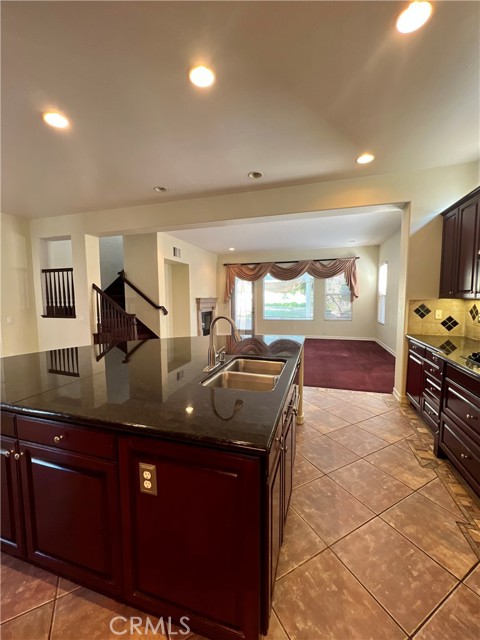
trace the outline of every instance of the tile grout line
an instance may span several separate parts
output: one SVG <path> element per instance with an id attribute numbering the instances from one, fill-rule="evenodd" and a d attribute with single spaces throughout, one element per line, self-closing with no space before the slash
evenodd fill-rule
<path id="1" fill-rule="evenodd" d="M 364 589 L 387 615 L 391 618 L 395 625 L 405 632 L 407 636 L 411 636 L 408 632 L 394 617 L 388 610 L 366 586 L 360 580 L 342 560 L 334 550 L 330 548 L 330 550 L 335 556 L 338 560 L 352 576 L 357 583 Z"/>
<path id="2" fill-rule="evenodd" d="M 410 636 L 413 638 L 420 632 L 422 628 L 426 626 L 427 624 L 445 603 L 459 588 L 463 583 L 462 581 L 458 581 L 456 585 L 454 585 L 450 591 L 445 595 L 437 605 L 430 613 L 415 629 Z"/>
<path id="3" fill-rule="evenodd" d="M 55 598 L 51 598 L 53 599 L 48 600 L 25 611 L 2 621 L 0 627 L 7 623 L 8 623 L 21 617 L 25 615 L 29 614 L 38 609 L 55 601 Z"/>
<path id="4" fill-rule="evenodd" d="M 381 520 L 404 538 L 430 559 L 434 562 L 441 568 L 452 576 L 457 581 L 461 582 L 465 578 L 459 578 L 453 574 L 451 570 L 446 567 L 438 560 L 431 556 L 429 552 L 426 551 L 413 541 L 408 538 L 402 531 L 398 530 L 383 518 L 382 516 L 384 512 L 380 516 Z M 408 495 L 404 500 L 405 500 L 413 495 L 411 493 L 409 497 Z"/>

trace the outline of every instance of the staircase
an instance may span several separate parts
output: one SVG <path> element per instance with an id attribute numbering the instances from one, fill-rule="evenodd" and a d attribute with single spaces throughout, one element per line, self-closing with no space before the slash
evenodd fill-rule
<path id="1" fill-rule="evenodd" d="M 125 281 L 123 276 L 119 275 L 103 292 L 120 307 L 125 311 Z M 159 337 L 153 331 L 136 317 L 137 337 L 138 340 L 154 339 Z M 123 275 L 123 272 L 119 273 Z"/>
<path id="2" fill-rule="evenodd" d="M 127 313 L 124 308 L 125 302 L 124 283 L 121 282 L 122 288 L 117 282 L 118 278 L 106 289 L 110 289 L 116 300 L 105 291 L 101 290 L 96 284 L 92 285 L 96 298 L 96 310 L 97 332 L 93 334 L 94 344 L 114 344 L 125 343 L 129 341 L 153 339 L 158 338 L 155 333 L 137 318 L 135 314 Z M 123 307 L 120 305 L 123 301 Z"/>

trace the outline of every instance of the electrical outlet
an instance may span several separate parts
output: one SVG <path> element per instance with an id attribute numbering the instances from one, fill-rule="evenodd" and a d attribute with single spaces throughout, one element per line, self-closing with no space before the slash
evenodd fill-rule
<path id="1" fill-rule="evenodd" d="M 140 488 L 140 492 L 149 494 L 153 495 L 157 495 L 157 482 L 156 469 L 155 465 L 139 462 L 139 470 Z"/>
<path id="2" fill-rule="evenodd" d="M 439 320 L 442 319 L 442 310 L 438 309 L 436 310 L 435 311 L 435 319 Z"/>

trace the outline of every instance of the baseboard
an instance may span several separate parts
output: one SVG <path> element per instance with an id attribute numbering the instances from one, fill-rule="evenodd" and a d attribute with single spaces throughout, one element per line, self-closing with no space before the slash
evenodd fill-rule
<path id="1" fill-rule="evenodd" d="M 405 395 L 400 394 L 396 388 L 394 387 L 392 392 L 394 397 L 399 403 L 403 405 L 407 405 L 409 401 L 408 400 L 407 396 Z"/>
<path id="2" fill-rule="evenodd" d="M 392 355 L 395 357 L 396 357 L 396 352 L 381 341 L 379 339 L 375 339 L 373 340 Z"/>

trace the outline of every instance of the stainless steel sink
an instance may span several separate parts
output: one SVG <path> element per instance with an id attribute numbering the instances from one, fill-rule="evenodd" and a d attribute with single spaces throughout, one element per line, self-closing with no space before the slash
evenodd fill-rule
<path id="1" fill-rule="evenodd" d="M 243 358 L 233 358 L 223 369 L 223 371 L 232 371 L 257 374 L 265 374 L 275 376 L 280 375 L 285 365 L 285 362 L 280 360 L 270 360 Z"/>
<path id="2" fill-rule="evenodd" d="M 200 384 L 207 387 L 231 389 L 262 392 L 270 391 L 274 389 L 278 381 L 278 376 L 274 375 L 254 373 L 248 373 L 240 371 L 235 371 L 223 369 L 210 376 Z"/>

